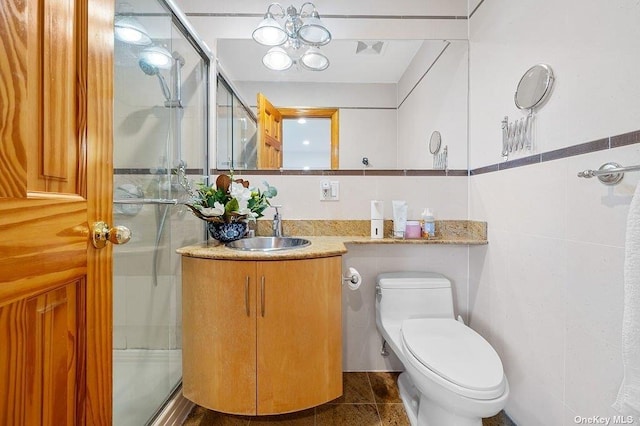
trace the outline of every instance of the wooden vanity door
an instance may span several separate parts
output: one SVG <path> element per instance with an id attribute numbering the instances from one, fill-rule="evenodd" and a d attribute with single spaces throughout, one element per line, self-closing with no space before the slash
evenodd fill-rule
<path id="1" fill-rule="evenodd" d="M 183 284 L 182 292 L 183 306 L 183 393 L 186 398 L 202 406 L 227 413 L 255 415 L 256 409 L 256 298 L 255 262 L 229 261 L 182 257 Z"/>
<path id="2" fill-rule="evenodd" d="M 257 415 L 272 414 L 295 411 L 319 405 L 339 397 L 342 393 L 341 256 L 325 258 L 271 262 L 265 261 L 257 262 L 258 294 L 257 344 L 258 352 Z M 260 284 L 264 276 L 264 291 Z"/>

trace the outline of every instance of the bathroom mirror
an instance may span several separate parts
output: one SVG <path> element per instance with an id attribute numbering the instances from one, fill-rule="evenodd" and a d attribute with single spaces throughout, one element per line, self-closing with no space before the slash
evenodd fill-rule
<path id="1" fill-rule="evenodd" d="M 429 145 L 429 149 L 430 153 L 434 155 L 438 153 L 440 149 L 441 145 L 441 135 L 439 131 L 433 131 L 431 135 Z"/>
<path id="2" fill-rule="evenodd" d="M 549 97 L 554 80 L 554 76 L 551 68 L 545 64 L 537 64 L 532 67 L 523 75 L 518 84 L 514 97 L 515 103 L 518 108 L 522 110 L 529 110 L 541 105 Z"/>
<path id="3" fill-rule="evenodd" d="M 283 72 L 266 69 L 261 61 L 265 48 L 250 39 L 230 39 L 220 38 L 216 40 L 219 66 L 250 109 L 256 110 L 256 95 L 261 92 L 277 107 L 338 108 L 340 117 L 339 138 L 339 163 L 337 169 L 433 169 L 432 158 L 428 155 L 417 156 L 415 152 L 424 152 L 424 136 L 432 128 L 447 133 L 450 149 L 450 169 L 467 169 L 468 44 L 467 40 L 415 39 L 379 40 L 374 43 L 370 40 L 336 39 L 322 49 L 329 58 L 331 65 L 326 71 L 314 72 L 292 68 Z M 224 160 L 218 147 L 217 166 L 224 169 Z M 363 164 L 362 158 L 367 158 L 369 164 Z M 369 44 L 377 48 L 366 49 Z"/>

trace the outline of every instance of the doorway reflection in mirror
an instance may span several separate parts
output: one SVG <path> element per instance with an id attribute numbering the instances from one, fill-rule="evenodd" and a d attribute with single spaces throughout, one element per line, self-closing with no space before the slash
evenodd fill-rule
<path id="1" fill-rule="evenodd" d="M 319 169 L 331 169 L 331 119 L 327 118 L 292 118 L 283 120 L 283 143 L 284 147 L 283 162 L 284 169 L 300 169 L 304 170 Z"/>

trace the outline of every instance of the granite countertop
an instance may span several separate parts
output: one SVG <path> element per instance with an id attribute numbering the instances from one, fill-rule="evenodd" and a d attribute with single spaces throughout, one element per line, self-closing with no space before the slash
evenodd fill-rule
<path id="1" fill-rule="evenodd" d="M 350 235 L 344 236 L 303 236 L 296 234 L 294 235 L 312 241 L 310 246 L 300 248 L 267 252 L 237 250 L 228 248 L 218 241 L 212 240 L 178 249 L 177 253 L 187 256 L 194 257 L 227 260 L 270 260 L 305 259 L 336 256 L 345 254 L 347 250 L 346 245 L 353 244 L 359 245 L 370 244 L 403 244 L 420 245 L 429 244 L 452 245 L 487 245 L 486 231 L 478 234 L 456 233 L 448 233 L 429 239 L 399 239 L 393 238 L 373 239 L 367 236 Z"/>
<path id="2" fill-rule="evenodd" d="M 311 245 L 299 248 L 266 252 L 256 251 L 246 251 L 231 249 L 216 240 L 212 240 L 198 244 L 180 248 L 176 252 L 184 256 L 215 259 L 226 260 L 275 260 L 298 259 L 307 259 L 336 256 L 346 254 L 347 250 L 344 244 L 344 238 L 338 237 L 307 236 L 300 238 L 305 238 L 311 241 Z"/>

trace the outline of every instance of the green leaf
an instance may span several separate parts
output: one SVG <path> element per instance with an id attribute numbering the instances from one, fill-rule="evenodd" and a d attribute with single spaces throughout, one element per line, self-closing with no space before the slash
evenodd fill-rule
<path id="1" fill-rule="evenodd" d="M 237 199 L 233 198 L 226 204 L 225 208 L 225 212 L 229 213 L 240 210 L 239 209 L 239 205 Z"/>

